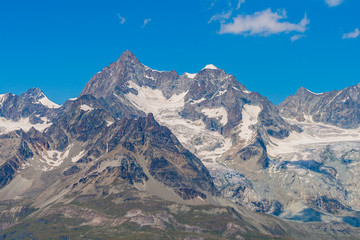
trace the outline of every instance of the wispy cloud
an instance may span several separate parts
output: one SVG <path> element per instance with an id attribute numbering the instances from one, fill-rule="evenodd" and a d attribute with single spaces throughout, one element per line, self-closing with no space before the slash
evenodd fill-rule
<path id="1" fill-rule="evenodd" d="M 214 7 L 216 2 L 218 1 L 216 0 L 212 0 L 211 3 L 210 8 L 213 8 Z"/>
<path id="2" fill-rule="evenodd" d="M 345 0 L 325 0 L 326 4 L 330 7 L 334 7 L 339 5 Z"/>
<path id="3" fill-rule="evenodd" d="M 216 15 L 212 16 L 208 22 L 209 23 L 210 23 L 214 21 L 219 21 L 223 20 L 228 19 L 231 17 L 232 13 L 232 8 L 231 10 L 227 12 L 223 11 L 223 12 L 219 14 L 214 14 Z"/>
<path id="4" fill-rule="evenodd" d="M 353 32 L 347 33 L 343 35 L 342 39 L 356 38 L 359 37 L 360 33 L 359 29 L 357 27 Z"/>
<path id="5" fill-rule="evenodd" d="M 306 35 L 304 34 L 296 34 L 298 35 L 294 35 L 289 39 L 293 42 L 294 42 L 302 38 L 306 37 Z"/>
<path id="6" fill-rule="evenodd" d="M 233 18 L 233 22 L 229 23 L 221 22 L 221 26 L 219 34 L 228 34 L 245 35 L 245 36 L 249 35 L 268 36 L 274 34 L 294 32 L 298 32 L 303 33 L 307 30 L 307 25 L 310 23 L 305 13 L 304 18 L 297 24 L 286 21 L 287 17 L 285 10 L 280 10 L 276 12 L 272 12 L 271 9 L 268 9 L 263 11 L 257 12 L 251 15 L 239 15 Z"/>
<path id="7" fill-rule="evenodd" d="M 143 28 L 152 20 L 149 18 L 147 19 L 145 19 L 143 23 L 142 28 Z"/>
<path id="8" fill-rule="evenodd" d="M 117 16 L 120 22 L 120 24 L 124 24 L 126 22 L 126 18 L 122 17 L 118 12 Z"/>
<path id="9" fill-rule="evenodd" d="M 246 1 L 244 0 L 238 0 L 238 3 L 236 8 L 237 10 L 240 9 L 241 5 L 242 4 Z"/>

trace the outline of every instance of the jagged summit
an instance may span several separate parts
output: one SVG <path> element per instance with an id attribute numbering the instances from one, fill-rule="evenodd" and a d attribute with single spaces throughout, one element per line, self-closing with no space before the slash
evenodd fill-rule
<path id="1" fill-rule="evenodd" d="M 140 62 L 136 56 L 129 50 L 127 50 L 121 54 L 117 61 L 117 63 L 125 62 L 129 62 L 135 64 L 139 64 Z"/>
<path id="2" fill-rule="evenodd" d="M 337 126 L 343 128 L 358 128 L 360 123 L 360 116 L 359 112 L 360 100 L 360 93 L 359 86 L 355 85 L 339 91 L 337 89 L 330 92 L 318 93 L 314 93 L 302 87 L 295 94 L 288 97 L 281 103 L 279 104 L 279 108 L 283 117 L 304 120 L 306 116 L 310 116 L 316 122 L 320 122 Z"/>
<path id="3" fill-rule="evenodd" d="M 31 100 L 34 103 L 39 104 L 39 103 L 49 108 L 58 108 L 61 106 L 49 100 L 44 93 L 40 88 L 32 88 L 20 95 L 20 97 Z"/>

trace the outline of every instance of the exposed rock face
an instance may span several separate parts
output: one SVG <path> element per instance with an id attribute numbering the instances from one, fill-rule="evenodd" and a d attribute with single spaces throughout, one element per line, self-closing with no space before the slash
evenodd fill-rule
<path id="1" fill-rule="evenodd" d="M 171 188 L 183 198 L 187 200 L 199 197 L 206 199 L 208 192 L 212 195 L 216 195 L 216 190 L 208 171 L 203 165 L 200 160 L 182 146 L 171 132 L 165 127 L 161 126 L 156 122 L 151 114 L 146 117 L 141 117 L 135 120 L 130 118 L 126 118 L 115 123 L 106 129 L 92 146 L 89 151 L 84 157 L 87 162 L 98 158 L 102 159 L 91 168 L 91 173 L 102 174 L 98 169 L 103 169 L 106 164 L 109 164 L 109 160 L 114 159 L 118 164 L 107 166 L 105 170 L 112 174 L 116 171 L 123 179 L 128 178 L 131 183 L 136 182 L 145 182 L 151 177 L 165 186 Z"/>
<path id="2" fill-rule="evenodd" d="M 29 146 L 26 135 L 27 134 L 20 130 L 4 135 L 0 135 L 0 153 L 1 151 L 0 158 L 0 188 L 5 186 L 12 181 L 18 170 L 23 167 L 24 163 L 25 165 L 29 159 L 34 155 Z"/>
<path id="3" fill-rule="evenodd" d="M 294 118 L 300 121 L 305 121 L 306 118 L 309 118 L 316 122 L 321 122 L 345 128 L 357 128 L 360 123 L 360 84 L 338 91 L 336 90 L 330 92 L 326 92 L 318 94 L 311 92 L 303 87 L 298 90 L 295 95 L 290 96 L 283 101 L 279 106 L 280 111 L 282 116 L 289 118 Z"/>

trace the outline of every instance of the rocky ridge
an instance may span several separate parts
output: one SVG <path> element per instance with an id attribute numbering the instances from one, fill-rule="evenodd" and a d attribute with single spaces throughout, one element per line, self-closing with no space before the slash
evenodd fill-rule
<path id="1" fill-rule="evenodd" d="M 296 119 L 299 121 L 303 122 L 308 118 L 314 121 L 349 129 L 350 128 L 358 128 L 360 123 L 359 105 L 360 103 L 360 84 L 340 90 L 341 91 L 335 90 L 330 92 L 318 93 L 314 93 L 302 87 L 293 95 L 286 98 L 283 102 L 278 105 L 282 116 L 288 118 Z"/>

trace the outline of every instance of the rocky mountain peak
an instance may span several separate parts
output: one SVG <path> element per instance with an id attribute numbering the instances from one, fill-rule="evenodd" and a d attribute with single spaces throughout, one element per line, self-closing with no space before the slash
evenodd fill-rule
<path id="1" fill-rule="evenodd" d="M 122 53 L 116 62 L 118 64 L 141 64 L 139 60 L 137 58 L 130 50 L 126 50 L 126 51 Z"/>
<path id="2" fill-rule="evenodd" d="M 38 100 L 44 97 L 45 97 L 45 95 L 41 89 L 39 88 L 33 88 L 29 89 L 25 92 L 20 95 L 20 97 L 31 99 Z"/>

